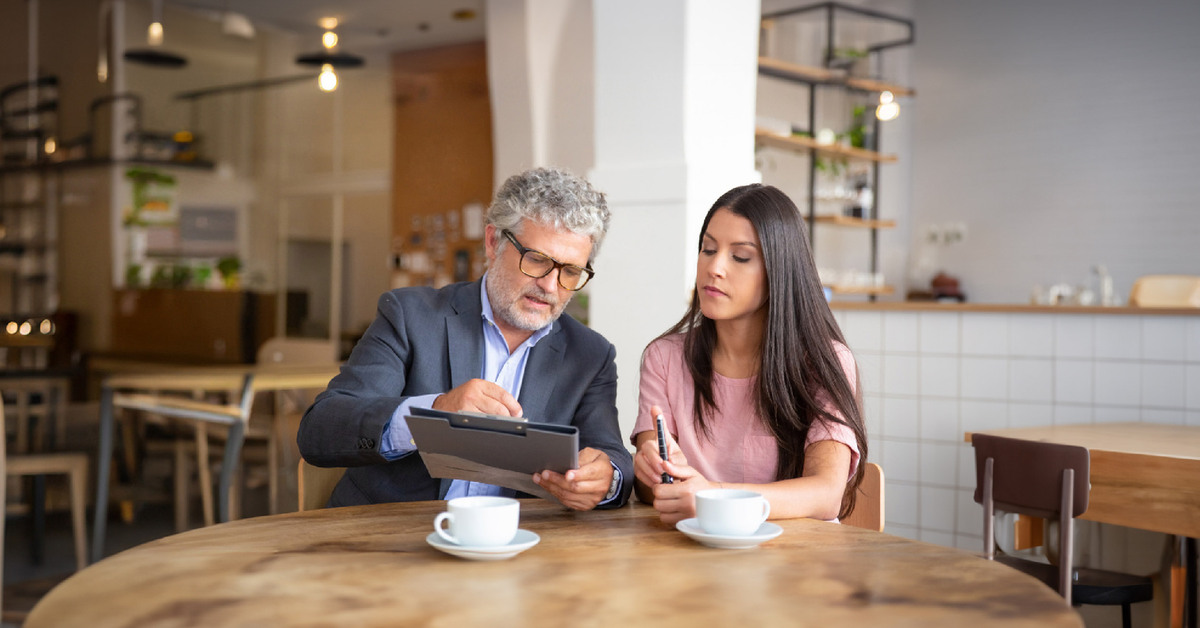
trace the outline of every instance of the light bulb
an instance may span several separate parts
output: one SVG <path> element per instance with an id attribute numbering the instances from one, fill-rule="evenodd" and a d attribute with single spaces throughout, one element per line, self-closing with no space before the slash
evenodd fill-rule
<path id="1" fill-rule="evenodd" d="M 894 101 L 894 94 L 890 91 L 885 90 L 880 93 L 879 102 L 881 104 L 885 104 L 890 103 Z"/>
<path id="2" fill-rule="evenodd" d="M 147 40 L 149 45 L 154 46 L 160 46 L 163 42 L 163 28 L 161 22 L 155 21 L 150 24 L 147 33 Z"/>
<path id="3" fill-rule="evenodd" d="M 48 155 L 53 154 L 56 150 L 56 139 L 52 136 L 46 139 L 44 143 L 44 152 Z"/>
<path id="4" fill-rule="evenodd" d="M 880 121 L 889 121 L 898 117 L 900 110 L 899 104 L 892 100 L 891 102 L 883 103 L 877 106 L 875 114 Z"/>
<path id="5" fill-rule="evenodd" d="M 27 336 L 31 333 L 32 329 L 32 325 L 27 321 L 21 323 L 19 327 L 19 331 L 20 335 Z"/>
<path id="6" fill-rule="evenodd" d="M 39 326 L 39 331 L 44 335 L 49 335 L 54 332 L 54 327 L 52 321 L 48 318 L 42 320 Z"/>
<path id="7" fill-rule="evenodd" d="M 318 79 L 319 88 L 325 92 L 331 92 L 336 90 L 338 79 L 331 64 L 324 64 Z"/>
<path id="8" fill-rule="evenodd" d="M 339 21 L 336 17 L 325 17 L 318 20 L 318 25 L 326 30 L 331 30 L 335 29 L 338 25 Z"/>
<path id="9" fill-rule="evenodd" d="M 327 49 L 335 48 L 338 42 L 338 37 L 336 33 L 332 31 L 326 31 L 322 37 L 322 44 Z"/>
<path id="10" fill-rule="evenodd" d="M 18 333 L 19 326 L 17 322 L 13 321 L 9 321 L 6 326 L 6 330 L 8 334 L 12 335 Z"/>

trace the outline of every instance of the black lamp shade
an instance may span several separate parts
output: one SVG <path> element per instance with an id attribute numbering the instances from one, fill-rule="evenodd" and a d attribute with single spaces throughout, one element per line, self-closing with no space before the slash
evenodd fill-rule
<path id="1" fill-rule="evenodd" d="M 332 53 L 323 51 L 316 53 L 301 55 L 296 58 L 296 63 L 304 65 L 309 65 L 319 67 L 327 64 L 337 68 L 351 68 L 360 67 L 365 64 L 363 58 L 355 55 L 344 53 Z"/>
<path id="2" fill-rule="evenodd" d="M 123 57 L 128 61 L 156 67 L 169 68 L 181 68 L 187 64 L 186 58 L 176 54 L 152 48 L 126 50 Z"/>

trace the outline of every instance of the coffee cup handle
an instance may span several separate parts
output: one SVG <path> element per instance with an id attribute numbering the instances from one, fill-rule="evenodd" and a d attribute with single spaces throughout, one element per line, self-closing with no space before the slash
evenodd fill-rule
<path id="1" fill-rule="evenodd" d="M 769 501 L 763 498 L 763 513 L 761 518 L 760 523 L 766 522 L 769 517 L 770 511 L 771 510 Z"/>
<path id="2" fill-rule="evenodd" d="M 453 524 L 454 514 L 449 512 L 441 512 L 435 519 L 434 525 L 435 531 L 440 537 L 448 542 L 458 545 L 459 543 L 458 539 L 449 534 L 442 525 L 443 521 L 448 520 Z"/>

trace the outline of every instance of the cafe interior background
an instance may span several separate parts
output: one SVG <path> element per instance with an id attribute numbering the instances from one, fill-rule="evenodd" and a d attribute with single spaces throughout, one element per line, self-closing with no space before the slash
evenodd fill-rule
<path id="1" fill-rule="evenodd" d="M 155 359 L 214 363 L 252 361 L 256 345 L 271 335 L 327 337 L 349 348 L 374 315 L 377 296 L 389 288 L 476 278 L 483 271 L 482 214 L 497 183 L 523 168 L 553 164 L 587 176 L 608 195 L 615 217 L 592 283 L 572 310 L 617 345 L 622 430 L 633 426 L 640 350 L 679 316 L 690 293 L 699 221 L 713 199 L 730 186 L 758 180 L 779 186 L 807 207 L 809 155 L 756 146 L 754 129 L 802 124 L 808 115 L 807 88 L 758 74 L 759 53 L 817 65 L 823 23 L 761 17 L 807 1 L 461 0 L 456 2 L 143 0 L 0 0 L 0 90 L 51 74 L 57 81 L 41 85 L 43 135 L 35 142 L 5 142 L 1 301 L 10 317 L 55 314 L 55 331 L 77 360 Z M 818 187 L 824 203 L 853 203 L 856 176 L 878 176 L 869 204 L 895 227 L 866 232 L 816 226 L 815 251 L 822 272 L 865 285 L 887 284 L 889 293 L 834 295 L 835 310 L 861 367 L 873 456 L 887 472 L 887 532 L 978 552 L 982 527 L 966 430 L 1025 425 L 1134 420 L 1200 425 L 1200 317 L 1114 317 L 1078 309 L 1017 316 L 871 309 L 928 292 L 937 273 L 952 276 L 969 304 L 1097 303 L 1107 281 L 1120 305 L 1140 275 L 1200 273 L 1200 127 L 1194 114 L 1200 99 L 1200 5 L 1186 0 L 881 1 L 846 3 L 912 21 L 914 38 L 871 59 L 865 71 L 916 91 L 898 96 L 899 116 L 881 124 L 873 146 L 898 158 L 869 175 L 831 159 Z M 1151 572 L 1159 562 L 1162 536 L 1081 521 L 1083 559 L 1106 568 Z M 841 133 L 864 103 L 821 91 L 818 128 Z M 880 36 L 865 20 L 845 19 L 845 42 Z M 337 46 L 322 48 L 323 17 L 336 17 Z M 72 407 L 93 408 L 85 380 Z M 162 25 L 161 45 L 146 41 L 153 17 Z M 27 103 L 30 89 L 4 95 Z M 1109 620 L 1085 610 L 1090 626 Z"/>

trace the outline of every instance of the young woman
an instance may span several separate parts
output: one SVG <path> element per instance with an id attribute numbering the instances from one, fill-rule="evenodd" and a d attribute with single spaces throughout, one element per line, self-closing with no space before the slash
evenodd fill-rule
<path id="1" fill-rule="evenodd" d="M 715 202 L 702 224 L 692 304 L 681 320 L 647 347 L 642 358 L 639 411 L 634 430 L 636 490 L 640 500 L 654 505 L 664 522 L 672 523 L 695 516 L 695 493 L 706 488 L 743 488 L 763 493 L 771 504 L 771 518 L 810 517 L 832 521 L 851 512 L 861 476 L 858 463 L 866 458 L 867 446 L 855 363 L 826 302 L 809 248 L 806 229 L 796 205 L 777 188 L 756 184 L 732 188 Z M 661 411 L 668 433 L 669 461 L 658 454 L 654 419 Z M 663 472 L 675 478 L 673 483 L 662 483 Z"/>

